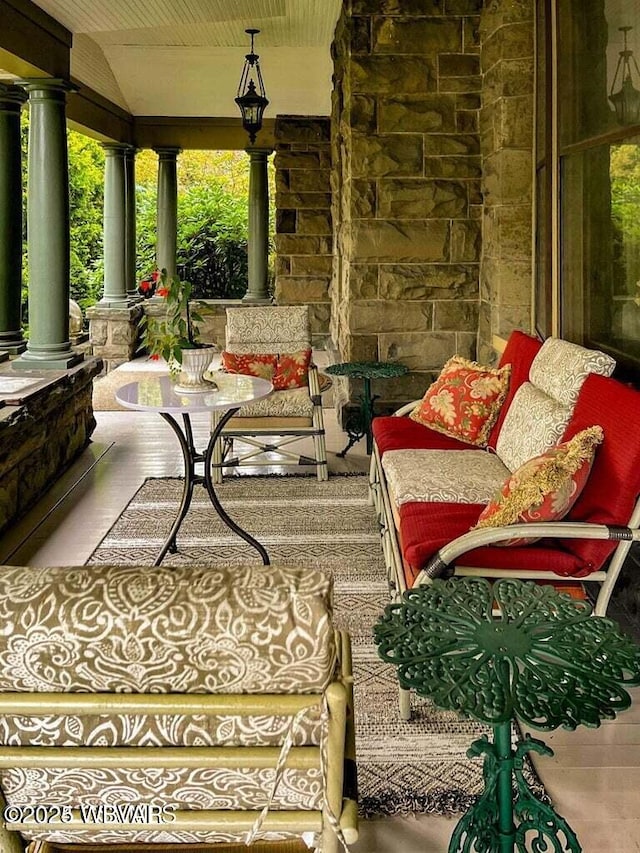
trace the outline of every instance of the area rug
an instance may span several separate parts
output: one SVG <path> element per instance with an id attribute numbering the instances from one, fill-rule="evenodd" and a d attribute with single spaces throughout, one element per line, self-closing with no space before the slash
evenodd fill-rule
<path id="1" fill-rule="evenodd" d="M 227 479 L 217 492 L 228 514 L 265 546 L 273 563 L 305 565 L 332 573 L 335 590 L 335 622 L 351 634 L 353 651 L 356 745 L 360 809 L 363 816 L 417 813 L 451 814 L 466 810 L 483 789 L 481 760 L 466 758 L 466 750 L 474 739 L 489 731 L 488 727 L 434 707 L 429 701 L 412 695 L 413 719 L 403 723 L 398 716 L 395 668 L 379 661 L 371 630 L 389 601 L 376 514 L 368 502 L 366 475 L 335 476 L 322 484 L 312 477 L 265 477 L 243 476 Z M 179 503 L 182 481 L 174 479 L 150 479 L 145 482 L 90 558 L 89 563 L 124 564 L 151 564 L 169 531 Z M 178 536 L 178 552 L 165 557 L 164 567 L 188 564 L 220 565 L 261 561 L 256 552 L 219 522 L 203 488 L 196 487 L 194 500 Z"/>

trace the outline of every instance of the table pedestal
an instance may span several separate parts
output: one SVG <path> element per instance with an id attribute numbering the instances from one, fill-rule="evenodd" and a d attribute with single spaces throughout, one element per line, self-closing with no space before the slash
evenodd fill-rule
<path id="1" fill-rule="evenodd" d="M 476 740 L 467 752 L 469 758 L 485 755 L 483 770 L 485 790 L 475 805 L 471 807 L 456 825 L 447 853 L 468 853 L 473 850 L 488 853 L 511 853 L 533 849 L 531 845 L 532 839 L 538 845 L 535 849 L 555 851 L 559 853 L 581 853 L 582 849 L 573 831 L 562 817 L 549 805 L 539 800 L 532 792 L 523 774 L 524 757 L 529 751 L 550 756 L 554 753 L 543 741 L 526 736 L 513 751 L 511 745 L 511 723 L 504 723 L 493 726 L 494 738 L 493 743 L 486 737 Z M 513 780 L 517 788 L 514 794 Z"/>
<path id="2" fill-rule="evenodd" d="M 184 433 L 174 417 L 166 412 L 160 412 L 161 417 L 169 424 L 179 441 L 184 463 L 184 486 L 179 510 L 168 537 L 153 564 L 158 567 L 169 551 L 174 554 L 177 550 L 177 534 L 190 506 L 195 485 L 204 485 L 215 511 L 225 525 L 258 551 L 264 565 L 269 565 L 270 561 L 266 549 L 253 537 L 231 519 L 222 506 L 215 491 L 211 475 L 211 468 L 214 446 L 222 430 L 230 418 L 237 413 L 239 407 L 225 411 L 212 432 L 205 453 L 196 451 L 189 413 L 183 413 Z M 203 475 L 198 475 L 195 470 L 196 463 L 203 463 L 204 467 Z"/>

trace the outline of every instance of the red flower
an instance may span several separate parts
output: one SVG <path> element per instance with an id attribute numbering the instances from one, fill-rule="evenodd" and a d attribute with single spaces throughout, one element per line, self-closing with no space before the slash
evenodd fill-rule
<path id="1" fill-rule="evenodd" d="M 144 292 L 147 292 L 152 289 L 152 282 L 148 280 L 142 280 L 139 285 L 139 289 Z"/>
<path id="2" fill-rule="evenodd" d="M 152 277 L 153 282 L 156 283 L 160 277 L 161 273 L 159 270 L 155 270 L 152 274 L 151 279 Z"/>
<path id="3" fill-rule="evenodd" d="M 148 357 L 152 360 L 158 360 L 160 359 L 160 355 L 157 353 L 153 353 L 155 354 L 152 354 Z"/>
<path id="4" fill-rule="evenodd" d="M 161 287 L 157 289 L 156 294 L 161 297 L 167 297 L 169 293 L 169 289 L 165 287 Z"/>

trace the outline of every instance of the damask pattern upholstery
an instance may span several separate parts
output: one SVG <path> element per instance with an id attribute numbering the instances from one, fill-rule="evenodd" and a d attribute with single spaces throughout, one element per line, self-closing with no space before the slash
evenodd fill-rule
<path id="1" fill-rule="evenodd" d="M 382 458 L 382 465 L 393 501 L 397 506 L 413 501 L 432 502 L 486 503 L 510 472 L 498 457 L 483 450 L 461 450 L 454 453 L 446 450 L 388 450 Z"/>
<path id="2" fill-rule="evenodd" d="M 242 309 L 227 311 L 227 320 L 225 337 L 227 350 L 239 354 L 284 352 L 288 353 L 306 349 L 310 343 L 311 335 L 307 305 L 296 306 L 243 307 Z M 277 350 L 273 349 L 277 341 Z"/>
<path id="3" fill-rule="evenodd" d="M 591 373 L 608 377 L 613 373 L 616 363 L 612 357 L 598 350 L 591 350 L 570 342 L 554 337 L 547 338 L 532 362 L 529 375 L 530 381 L 542 391 L 560 403 L 573 408 L 577 401 L 580 390 L 587 376 Z"/>
<path id="4" fill-rule="evenodd" d="M 336 635 L 332 626 L 332 579 L 313 569 L 266 566 L 147 568 L 93 565 L 89 567 L 49 568 L 2 567 L 0 574 L 0 621 L 11 629 L 0 632 L 0 692 L 5 693 L 74 693 L 219 694 L 227 704 L 237 694 L 268 696 L 275 713 L 156 714 L 58 713 L 45 703 L 29 715 L 10 713 L 0 716 L 0 746 L 129 747 L 211 747 L 223 755 L 226 747 L 272 747 L 315 748 L 318 755 L 326 749 L 327 710 L 322 698 L 338 677 Z M 322 811 L 327 787 L 322 763 L 285 766 L 280 774 L 273 765 L 228 765 L 223 761 L 210 766 L 145 767 L 105 766 L 25 767 L 12 763 L 0 770 L 0 787 L 9 806 L 66 805 L 76 808 L 105 803 L 141 803 L 178 809 L 237 810 Z M 216 829 L 199 830 L 167 823 L 155 830 L 82 827 L 78 832 L 63 825 L 37 827 L 27 838 L 73 843 L 237 841 L 239 835 Z M 308 694 L 311 706 L 294 714 L 283 711 L 274 694 Z M 259 838 L 285 838 L 293 833 L 259 831 Z"/>
<path id="5" fill-rule="evenodd" d="M 301 417 L 312 418 L 314 405 L 309 395 L 308 388 L 299 388 L 272 392 L 268 397 L 242 407 L 233 417 L 237 418 L 270 417 Z"/>

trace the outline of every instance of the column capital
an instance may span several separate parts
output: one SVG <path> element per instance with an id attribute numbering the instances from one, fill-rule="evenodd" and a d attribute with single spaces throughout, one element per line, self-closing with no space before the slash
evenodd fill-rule
<path id="1" fill-rule="evenodd" d="M 120 153 L 124 156 L 127 152 L 132 146 L 124 143 L 110 142 L 102 143 L 101 142 L 101 146 L 106 154 L 116 154 Z"/>
<path id="2" fill-rule="evenodd" d="M 28 96 L 24 89 L 18 86 L 4 84 L 0 83 L 0 111 L 20 112 L 21 107 L 26 101 Z"/>
<path id="3" fill-rule="evenodd" d="M 168 146 L 153 147 L 154 152 L 156 152 L 161 159 L 174 159 L 182 152 L 182 148 L 178 147 Z"/>
<path id="4" fill-rule="evenodd" d="M 274 148 L 249 147 L 244 150 L 250 156 L 254 154 L 267 157 L 274 152 Z"/>
<path id="5" fill-rule="evenodd" d="M 73 85 L 67 80 L 60 78 L 43 78 L 24 78 L 16 81 L 16 85 L 23 87 L 32 98 L 35 93 L 40 93 L 40 97 L 54 98 L 61 95 L 64 97 L 68 93 L 78 91 L 78 87 Z"/>

